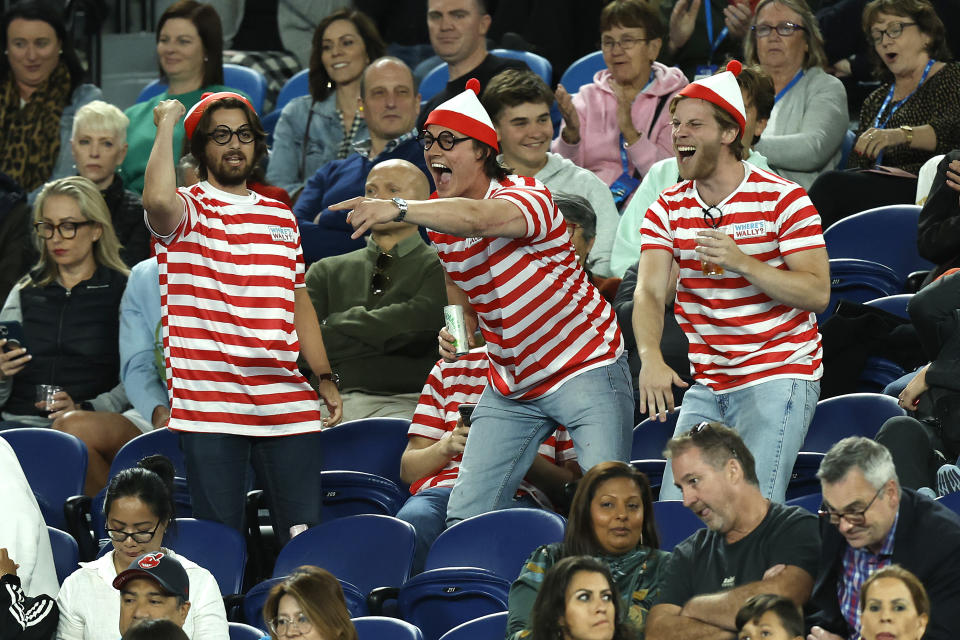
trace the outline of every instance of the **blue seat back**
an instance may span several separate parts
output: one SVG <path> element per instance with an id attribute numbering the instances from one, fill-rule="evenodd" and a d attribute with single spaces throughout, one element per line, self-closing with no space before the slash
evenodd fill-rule
<path id="1" fill-rule="evenodd" d="M 844 259 L 829 259 L 831 294 L 827 309 L 816 316 L 819 324 L 826 322 L 836 310 L 837 304 L 842 300 L 860 303 L 865 303 L 871 300 L 896 294 L 902 290 L 904 282 L 896 272 L 884 265 L 867 260 L 842 258 Z"/>
<path id="2" fill-rule="evenodd" d="M 817 406 L 801 450 L 825 453 L 838 441 L 849 436 L 861 436 L 873 438 L 887 419 L 906 414 L 893 397 L 875 393 L 858 393 L 839 396 L 820 401 Z"/>
<path id="3" fill-rule="evenodd" d="M 893 270 L 904 282 L 911 272 L 932 269 L 935 265 L 920 256 L 917 247 L 918 221 L 920 206 L 905 204 L 897 204 L 870 209 L 847 217 L 831 225 L 824 233 L 824 238 L 830 258 L 854 258 L 883 264 Z"/>
<path id="4" fill-rule="evenodd" d="M 855 146 L 856 136 L 854 131 L 848 129 L 845 133 L 841 146 L 841 151 L 839 160 L 835 168 L 838 170 L 846 169 L 850 154 L 854 146 Z"/>
<path id="5" fill-rule="evenodd" d="M 960 492 L 954 492 L 941 497 L 937 501 L 957 514 L 960 515 Z"/>
<path id="6" fill-rule="evenodd" d="M 247 97 L 258 114 L 262 113 L 267 90 L 267 80 L 261 73 L 253 69 L 229 63 L 223 64 L 224 86 L 239 91 Z M 137 97 L 137 103 L 146 101 L 166 91 L 168 87 L 168 82 L 158 78 L 147 84 L 140 92 Z"/>
<path id="7" fill-rule="evenodd" d="M 278 95 L 274 109 L 278 113 L 294 98 L 309 94 L 309 69 L 303 69 L 292 76 L 285 82 Z"/>
<path id="8" fill-rule="evenodd" d="M 678 500 L 670 500 L 668 501 L 658 501 L 653 503 L 657 526 L 660 537 L 660 548 L 666 551 L 672 551 L 674 547 L 699 529 L 705 527 L 704 523 Z"/>
<path id="9" fill-rule="evenodd" d="M 591 83 L 597 71 L 603 70 L 606 66 L 601 51 L 596 51 L 585 55 L 573 62 L 564 72 L 561 77 L 560 82 L 571 95 L 577 92 L 581 86 Z"/>
<path id="10" fill-rule="evenodd" d="M 499 57 L 519 60 L 525 62 L 529 69 L 541 77 L 549 87 L 552 83 L 552 74 L 553 76 L 552 64 L 544 57 L 532 52 L 527 51 L 497 48 L 490 51 L 491 54 Z"/>
<path id="11" fill-rule="evenodd" d="M 650 459 L 632 460 L 630 464 L 636 469 L 646 475 L 652 488 L 656 488 L 661 486 L 666 464 L 666 460 L 662 459 Z"/>
<path id="12" fill-rule="evenodd" d="M 274 568 L 273 577 L 288 575 L 301 565 L 313 565 L 326 569 L 338 578 L 352 583 L 365 595 L 377 587 L 398 587 L 410 577 L 415 541 L 415 531 L 409 523 L 388 516 L 367 514 L 346 517 L 328 521 L 311 528 L 295 537 L 281 550 Z"/>
<path id="13" fill-rule="evenodd" d="M 907 307 L 914 294 L 900 294 L 882 297 L 871 300 L 865 303 L 866 305 L 878 308 L 898 316 L 906 320 L 910 319 L 907 311 Z"/>
<path id="14" fill-rule="evenodd" d="M 62 586 L 64 579 L 79 568 L 79 552 L 78 545 L 75 539 L 64 531 L 49 526 L 47 526 L 58 581 Z"/>
<path id="15" fill-rule="evenodd" d="M 184 455 L 180 448 L 179 435 L 166 427 L 147 432 L 136 437 L 129 441 L 120 448 L 110 466 L 110 478 L 114 477 L 119 471 L 123 469 L 136 467 L 139 460 L 149 455 L 160 454 L 166 456 L 173 463 L 176 477 L 186 478 L 186 465 Z"/>
<path id="16" fill-rule="evenodd" d="M 405 489 L 406 485 L 400 478 L 400 460 L 407 443 L 407 431 L 411 421 L 398 418 L 366 418 L 348 422 L 321 432 L 322 467 L 323 471 L 340 470 L 360 471 L 384 477 Z"/>
<path id="17" fill-rule="evenodd" d="M 357 632 L 358 640 L 423 640 L 423 636 L 419 628 L 401 619 L 379 616 L 354 617 L 352 621 Z"/>
<path id="18" fill-rule="evenodd" d="M 243 598 L 242 608 L 244 620 L 248 624 L 261 629 L 266 629 L 267 625 L 263 617 L 263 608 L 273 587 L 285 580 L 288 576 L 281 576 L 268 579 L 250 588 Z M 348 611 L 351 617 L 367 616 L 366 596 L 360 592 L 357 587 L 343 580 L 339 580 L 345 599 Z"/>
<path id="19" fill-rule="evenodd" d="M 273 137 L 281 112 L 278 110 L 274 110 L 267 114 L 261 118 L 261 124 L 267 135 L 266 142 L 268 147 L 272 147 Z"/>
<path id="20" fill-rule="evenodd" d="M 505 634 L 508 616 L 508 612 L 500 612 L 482 616 L 459 625 L 451 629 L 442 636 L 440 640 L 486 640 L 502 638 Z"/>
<path id="21" fill-rule="evenodd" d="M 511 581 L 518 576 L 527 558 L 539 546 L 563 541 L 566 521 L 555 513 L 540 509 L 511 508 L 484 513 L 456 523 L 439 535 L 429 550 L 425 563 L 425 570 L 460 566 L 483 568 Z"/>
<path id="22" fill-rule="evenodd" d="M 424 103 L 432 98 L 443 90 L 449 80 L 449 75 L 447 63 L 440 63 L 426 74 L 421 81 L 418 89 L 421 99 Z"/>
<path id="23" fill-rule="evenodd" d="M 392 516 L 396 514 L 409 495 L 393 482 L 377 475 L 353 471 L 325 471 L 320 473 L 323 498 L 322 516 L 324 521 L 347 516 L 371 513 Z"/>
<path id="24" fill-rule="evenodd" d="M 665 422 L 660 422 L 653 418 L 647 418 L 634 427 L 631 454 L 631 459 L 664 459 L 663 453 L 666 443 L 674 434 L 679 414 L 679 406 L 675 411 L 668 413 Z"/>
<path id="25" fill-rule="evenodd" d="M 246 541 L 242 534 L 232 528 L 217 522 L 187 518 L 176 518 L 176 528 L 164 536 L 164 546 L 203 566 L 214 576 L 223 596 L 241 593 L 244 572 L 247 559 Z"/>
<path id="26" fill-rule="evenodd" d="M 800 451 L 797 456 L 786 492 L 786 499 L 798 498 L 814 493 L 820 493 L 820 483 L 816 475 L 824 455 L 817 452 Z"/>
<path id="27" fill-rule="evenodd" d="M 815 492 L 787 500 L 785 504 L 792 506 L 798 506 L 815 515 L 816 515 L 823 502 L 822 494 L 819 492 Z"/>
<path id="28" fill-rule="evenodd" d="M 88 461 L 86 445 L 75 436 L 48 428 L 16 428 L 0 432 L 0 436 L 8 442 L 14 451 L 26 478 L 36 498 L 46 524 L 61 530 L 68 529 L 64 512 L 64 504 L 68 498 L 83 494 Z"/>
<path id="29" fill-rule="evenodd" d="M 502 612 L 507 610 L 510 581 L 483 569 L 461 567 L 437 569 L 423 572 L 412 578 L 399 589 L 398 602 L 400 617 L 420 628 L 425 640 L 438 640 L 446 632 L 463 623 L 489 614 Z"/>
<path id="30" fill-rule="evenodd" d="M 246 624 L 235 622 L 228 622 L 228 630 L 230 640 L 259 640 L 265 636 L 269 635 L 266 631 Z"/>

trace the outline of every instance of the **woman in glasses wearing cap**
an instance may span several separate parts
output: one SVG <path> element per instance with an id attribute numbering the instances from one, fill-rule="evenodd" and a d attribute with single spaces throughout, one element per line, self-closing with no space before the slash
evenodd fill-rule
<path id="1" fill-rule="evenodd" d="M 114 580 L 141 555 L 158 551 L 177 560 L 186 572 L 189 579 L 189 607 L 182 627 L 190 638 L 208 640 L 228 640 L 229 633 L 222 599 L 218 585 L 210 572 L 190 560 L 163 547 L 164 534 L 175 524 L 175 506 L 172 498 L 174 469 L 168 458 L 158 455 L 145 458 L 134 468 L 123 470 L 114 477 L 107 488 L 104 504 L 106 531 L 113 548 L 95 561 L 85 563 L 64 581 L 57 599 L 61 611 L 57 635 L 58 640 L 101 640 L 117 638 L 121 612 L 121 592 L 114 587 Z"/>

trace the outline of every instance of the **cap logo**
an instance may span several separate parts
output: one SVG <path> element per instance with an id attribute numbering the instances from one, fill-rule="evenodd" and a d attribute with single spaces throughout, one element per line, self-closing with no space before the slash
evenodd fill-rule
<path id="1" fill-rule="evenodd" d="M 156 552 L 143 556 L 138 562 L 138 566 L 144 569 L 152 569 L 157 567 L 164 556 L 163 552 Z"/>

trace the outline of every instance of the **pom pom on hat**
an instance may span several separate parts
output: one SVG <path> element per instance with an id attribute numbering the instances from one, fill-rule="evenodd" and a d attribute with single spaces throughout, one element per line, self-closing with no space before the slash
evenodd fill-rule
<path id="1" fill-rule="evenodd" d="M 228 92 L 204 93 L 201 98 L 186 114 L 184 120 L 184 128 L 188 139 L 192 139 L 192 136 L 204 112 L 209 106 L 218 101 L 228 98 L 235 98 L 245 103 L 252 113 L 256 114 L 256 111 L 248 100 L 238 93 L 226 91 Z"/>
<path id="2" fill-rule="evenodd" d="M 499 152 L 498 138 L 490 118 L 478 99 L 481 87 L 479 81 L 475 78 L 470 78 L 466 84 L 466 90 L 439 105 L 430 113 L 425 122 L 424 128 L 429 125 L 436 125 L 448 128 L 487 144 Z"/>
<path id="3" fill-rule="evenodd" d="M 679 91 L 677 95 L 705 100 L 717 106 L 729 114 L 738 124 L 742 135 L 746 122 L 745 108 L 741 90 L 736 78 L 742 70 L 742 65 L 739 61 L 731 60 L 724 71 L 691 83 Z"/>

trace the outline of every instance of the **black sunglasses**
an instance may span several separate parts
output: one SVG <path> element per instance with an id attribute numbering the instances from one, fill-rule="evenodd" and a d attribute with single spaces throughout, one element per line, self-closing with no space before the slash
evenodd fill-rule
<path id="1" fill-rule="evenodd" d="M 370 290 L 373 295 L 378 296 L 382 295 L 385 291 L 391 279 L 385 273 L 385 269 L 389 266 L 393 258 L 391 254 L 381 252 L 378 256 L 375 264 L 373 276 L 370 285 Z"/>

